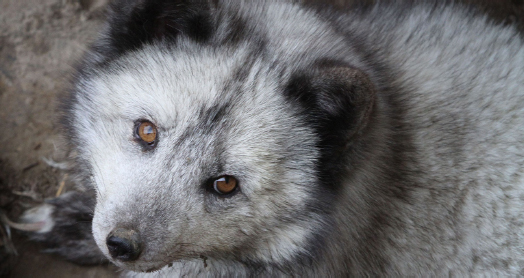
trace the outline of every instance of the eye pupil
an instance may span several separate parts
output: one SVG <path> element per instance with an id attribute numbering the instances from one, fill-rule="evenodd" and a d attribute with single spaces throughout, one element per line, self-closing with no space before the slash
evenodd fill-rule
<path id="1" fill-rule="evenodd" d="M 222 176 L 214 181 L 213 183 L 213 187 L 216 192 L 220 194 L 228 194 L 233 192 L 237 187 L 237 181 L 234 177 L 230 176 Z"/>
<path id="2" fill-rule="evenodd" d="M 138 135 L 140 139 L 149 144 L 153 144 L 156 139 L 157 135 L 157 130 L 155 125 L 150 122 L 145 121 L 145 122 L 140 123 L 138 127 Z"/>

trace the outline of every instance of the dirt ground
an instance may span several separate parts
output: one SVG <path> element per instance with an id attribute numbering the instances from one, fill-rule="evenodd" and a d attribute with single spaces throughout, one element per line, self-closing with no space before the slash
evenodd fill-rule
<path id="1" fill-rule="evenodd" d="M 8 212 L 12 219 L 16 218 L 24 208 L 46 198 L 56 196 L 59 184 L 64 178 L 64 173 L 44 162 L 44 158 L 59 162 L 64 160 L 66 150 L 61 140 L 56 114 L 57 96 L 64 92 L 73 71 L 73 67 L 94 37 L 102 22 L 101 12 L 89 10 L 88 1 L 64 0 L 0 0 L 0 208 Z M 51 255 L 39 253 L 40 246 L 27 241 L 22 235 L 13 230 L 14 244 L 19 256 L 7 255 L 5 249 L 0 252 L 0 276 L 7 276 L 9 272 L 11 277 L 113 277 L 116 269 L 107 267 L 81 267 L 62 261 Z M 64 192 L 72 189 L 72 185 L 65 181 Z"/>
<path id="2" fill-rule="evenodd" d="M 49 159 L 56 162 L 64 161 L 67 151 L 62 141 L 60 128 L 57 124 L 57 97 L 67 89 L 74 66 L 96 34 L 103 20 L 103 10 L 96 7 L 97 0 L 0 0 L 0 208 L 14 220 L 26 208 L 48 198 L 56 195 L 61 184 L 65 184 L 62 192 L 74 189 L 63 171 L 46 163 L 43 159 Z M 115 277 L 118 273 L 113 266 L 82 267 L 63 261 L 56 257 L 38 252 L 42 246 L 27 241 L 23 235 L 13 230 L 13 244 L 19 255 L 10 254 L 5 247 L 8 242 L 2 241 L 0 236 L 0 277 Z M 498 21 L 506 24 L 515 23 L 524 31 L 524 0 L 491 1 L 487 0 L 463 0 L 475 4 Z M 340 5 L 355 1 L 347 0 L 331 0 Z M 321 0 L 308 0 L 316 2 L 325 2 Z"/>

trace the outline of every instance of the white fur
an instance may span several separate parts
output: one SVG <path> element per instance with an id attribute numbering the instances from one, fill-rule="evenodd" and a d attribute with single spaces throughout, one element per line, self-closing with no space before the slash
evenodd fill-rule
<path id="1" fill-rule="evenodd" d="M 279 268 L 289 267 L 297 276 L 331 276 L 384 274 L 401 276 L 498 275 L 519 275 L 524 264 L 523 219 L 524 112 L 524 48 L 514 29 L 494 25 L 482 17 L 449 8 L 431 9 L 423 5 L 408 11 L 378 8 L 365 15 L 350 14 L 331 19 L 289 3 L 270 2 L 262 4 L 246 3 L 231 8 L 250 21 L 267 43 L 264 55 L 254 55 L 254 45 L 248 43 L 211 48 L 181 36 L 173 47 L 158 41 L 117 58 L 108 66 L 83 76 L 76 85 L 77 99 L 72 114 L 80 158 L 92 168 L 90 174 L 98 195 L 92 231 L 98 245 L 107 257 L 106 237 L 116 227 L 133 225 L 147 243 L 139 260 L 133 263 L 114 262 L 119 266 L 135 271 L 161 270 L 148 274 L 128 274 L 142 277 L 163 276 L 246 276 L 255 273 L 245 262 L 256 262 L 265 266 L 261 275 L 274 276 L 290 274 Z M 365 72 L 376 85 L 377 97 L 373 120 L 377 122 L 364 138 L 373 146 L 364 157 L 351 157 L 359 164 L 344 165 L 343 187 L 333 201 L 332 214 L 299 214 L 307 209 L 309 193 L 318 186 L 319 139 L 313 127 L 304 125 L 299 118 L 300 111 L 283 96 L 283 83 L 295 70 L 325 57 L 337 59 Z M 408 134 L 412 150 L 402 150 L 407 198 L 403 199 L 387 191 L 394 183 L 387 170 L 400 168 L 391 157 L 396 134 Z M 210 175 L 235 175 L 240 182 L 241 194 L 231 198 L 219 198 L 202 192 L 201 185 Z M 158 127 L 159 142 L 154 151 L 144 152 L 133 136 L 134 122 L 141 119 L 149 120 Z M 227 106 L 227 118 L 215 123 L 210 131 L 204 131 L 202 120 L 216 106 Z M 311 236 L 324 227 L 330 227 L 320 254 L 307 254 Z M 291 264 L 297 255 L 315 258 L 309 266 Z M 394 121 L 394 108 L 402 108 L 402 125 Z M 360 46 L 382 64 L 376 65 L 360 52 Z M 239 68 L 247 72 L 241 83 L 233 78 Z M 92 65 L 104 59 L 101 55 L 90 54 Z M 390 87 L 398 89 L 395 96 L 388 95 Z M 398 98 L 399 103 L 392 104 L 390 98 Z M 212 254 L 207 258 L 198 258 L 202 254 Z"/>

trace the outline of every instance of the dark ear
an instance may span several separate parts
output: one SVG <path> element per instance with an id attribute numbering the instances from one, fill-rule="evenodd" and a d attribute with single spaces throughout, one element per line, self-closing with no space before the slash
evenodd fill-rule
<path id="1" fill-rule="evenodd" d="M 108 21 L 109 25 L 109 29 L 103 41 L 99 45 L 101 49 L 94 49 L 107 58 L 111 59 L 122 54 L 127 51 L 131 51 L 156 40 L 173 40 L 182 35 L 203 43 L 211 37 L 213 30 L 213 26 L 211 16 L 211 5 L 208 1 L 202 0 L 119 0 L 113 1 L 110 7 Z"/>
<path id="2" fill-rule="evenodd" d="M 343 63 L 322 61 L 313 65 L 311 69 L 293 75 L 287 87 L 286 93 L 289 99 L 300 104 L 308 122 L 314 126 L 322 139 L 321 144 L 334 150 L 339 150 L 346 147 L 368 124 L 375 102 L 375 91 L 374 86 L 366 74 L 360 70 Z"/>

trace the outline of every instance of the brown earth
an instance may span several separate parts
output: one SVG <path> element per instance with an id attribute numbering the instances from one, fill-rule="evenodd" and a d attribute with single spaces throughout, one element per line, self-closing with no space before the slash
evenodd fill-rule
<path id="1" fill-rule="evenodd" d="M 105 0 L 0 0 L 0 208 L 7 212 L 13 220 L 26 208 L 46 198 L 55 196 L 61 182 L 66 184 L 64 191 L 73 190 L 72 185 L 65 177 L 64 172 L 45 163 L 42 158 L 49 158 L 55 161 L 64 161 L 67 151 L 63 143 L 57 123 L 57 97 L 66 90 L 74 66 L 101 25 L 104 14 L 98 6 Z M 26 240 L 24 236 L 13 230 L 13 244 L 19 255 L 8 254 L 0 235 L 0 277 L 114 277 L 118 271 L 113 266 L 82 267 L 66 262 L 52 255 L 43 254 L 38 251 L 41 247 Z M 497 20 L 506 24 L 515 23 L 523 31 L 524 21 L 524 0 L 465 0 L 461 2 L 473 3 Z M 330 0 L 339 5 L 352 4 L 355 0 Z M 308 0 L 312 2 L 326 2 L 321 0 Z"/>

